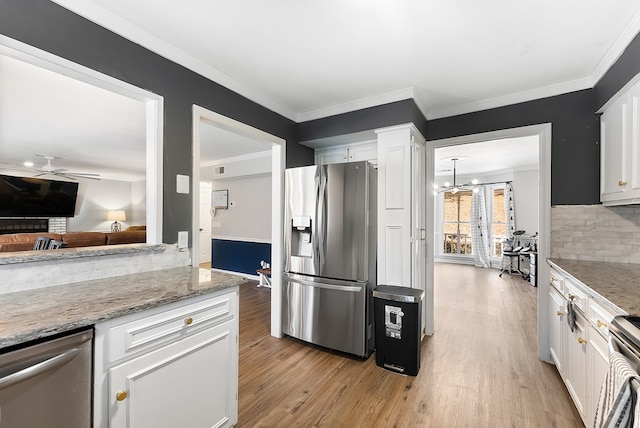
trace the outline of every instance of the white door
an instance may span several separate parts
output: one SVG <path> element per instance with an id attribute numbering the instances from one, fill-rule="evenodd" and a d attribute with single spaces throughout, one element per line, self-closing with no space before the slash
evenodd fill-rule
<path id="1" fill-rule="evenodd" d="M 199 263 L 207 263 L 211 262 L 211 248 L 212 224 L 211 213 L 212 187 L 211 183 L 202 182 L 200 188 L 200 200 L 199 223 Z"/>

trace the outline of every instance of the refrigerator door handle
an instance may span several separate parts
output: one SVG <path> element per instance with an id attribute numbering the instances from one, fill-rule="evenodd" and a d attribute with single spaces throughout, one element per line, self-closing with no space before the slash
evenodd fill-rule
<path id="1" fill-rule="evenodd" d="M 294 274 L 289 274 L 285 273 L 284 278 L 289 281 L 297 283 L 306 286 L 321 288 L 344 291 L 359 292 L 363 290 L 366 286 L 366 281 L 347 281 L 323 278 L 321 279 L 312 278 Z"/>

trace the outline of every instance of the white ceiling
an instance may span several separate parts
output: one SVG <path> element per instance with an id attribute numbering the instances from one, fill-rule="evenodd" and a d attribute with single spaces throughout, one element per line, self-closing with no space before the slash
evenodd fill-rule
<path id="1" fill-rule="evenodd" d="M 479 143 L 473 143 L 439 148 L 435 149 L 435 169 L 434 176 L 442 180 L 446 179 L 452 182 L 453 168 L 452 158 L 462 159 L 456 162 L 456 176 L 471 178 L 490 174 L 503 173 L 510 173 L 515 171 L 538 170 L 539 141 L 537 136 L 530 137 L 510 138 Z"/>
<path id="2" fill-rule="evenodd" d="M 640 28 L 640 2 L 621 0 L 539 0 L 533 3 L 498 0 L 314 0 L 175 1 L 165 0 L 53 0 L 58 3 L 160 54 L 200 73 L 295 121 L 303 121 L 391 101 L 414 97 L 427 119 L 442 117 L 592 87 L 637 33 Z"/>
<path id="3" fill-rule="evenodd" d="M 143 103 L 5 55 L 0 55 L 0 159 L 0 173 L 7 173 L 9 168 L 24 169 L 23 162 L 32 161 L 38 168 L 47 162 L 36 154 L 62 157 L 52 162 L 55 168 L 65 168 L 72 172 L 99 173 L 102 177 L 117 180 L 140 180 L 145 178 L 145 107 Z"/>

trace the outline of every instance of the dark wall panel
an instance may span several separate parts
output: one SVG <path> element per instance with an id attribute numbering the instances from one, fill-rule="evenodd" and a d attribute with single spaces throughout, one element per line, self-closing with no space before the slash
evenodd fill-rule
<path id="1" fill-rule="evenodd" d="M 260 262 L 264 261 L 271 264 L 271 243 L 262 243 L 239 241 L 216 239 L 212 239 L 212 255 L 211 268 L 253 275 L 257 275 L 257 269 L 261 268 Z"/>
<path id="2" fill-rule="evenodd" d="M 333 116 L 300 123 L 298 127 L 297 141 L 305 141 L 365 131 L 400 124 L 413 122 L 424 136 L 426 129 L 426 121 L 413 100 L 408 99 Z"/>
<path id="3" fill-rule="evenodd" d="M 192 155 L 191 151 L 192 105 L 196 104 L 285 139 L 287 143 L 287 166 L 305 165 L 313 162 L 313 151 L 295 142 L 296 123 L 142 47 L 119 36 L 47 0 L 0 0 L 0 32 L 7 36 L 163 96 L 165 109 L 164 136 L 164 224 L 163 229 L 164 241 L 170 243 L 177 242 L 177 231 L 191 229 L 191 195 L 175 194 L 175 174 L 191 175 Z"/>
<path id="4" fill-rule="evenodd" d="M 544 123 L 552 123 L 551 169 L 552 204 L 599 204 L 599 118 L 595 115 L 593 90 L 590 89 L 571 93 L 503 107 L 435 120 L 427 121 L 427 140 L 433 140 Z"/>
<path id="5" fill-rule="evenodd" d="M 640 72 L 640 35 L 639 33 L 629 45 L 620 57 L 610 68 L 607 72 L 598 82 L 594 87 L 596 100 L 595 104 L 596 110 L 601 108 L 608 100 L 636 75 Z"/>

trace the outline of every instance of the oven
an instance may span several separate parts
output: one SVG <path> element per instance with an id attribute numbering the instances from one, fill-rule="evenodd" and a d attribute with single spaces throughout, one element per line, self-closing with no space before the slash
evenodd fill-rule
<path id="1" fill-rule="evenodd" d="M 640 366 L 640 317 L 628 316 L 615 316 L 609 327 L 610 336 L 609 343 L 610 351 L 616 351 L 623 355 L 637 373 Z"/>
<path id="2" fill-rule="evenodd" d="M 615 316 L 609 326 L 609 346 L 610 356 L 609 367 L 602 385 L 595 415 L 594 427 L 603 427 L 616 426 L 625 427 L 638 426 L 634 421 L 640 419 L 638 403 L 638 397 L 640 389 L 640 379 L 638 372 L 640 365 L 640 317 L 626 316 Z"/>

